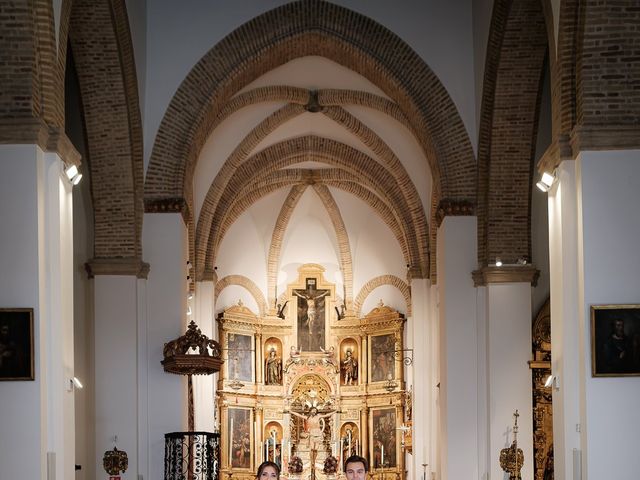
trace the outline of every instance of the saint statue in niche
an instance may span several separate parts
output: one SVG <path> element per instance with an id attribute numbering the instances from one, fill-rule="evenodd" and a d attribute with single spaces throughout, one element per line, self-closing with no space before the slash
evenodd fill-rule
<path id="1" fill-rule="evenodd" d="M 275 348 L 272 348 L 269 352 L 268 358 L 266 359 L 265 366 L 265 383 L 268 385 L 282 385 L 282 359 L 278 356 Z"/>
<path id="2" fill-rule="evenodd" d="M 341 364 L 342 375 L 343 381 L 343 385 L 351 385 L 355 383 L 357 384 L 358 374 L 358 364 L 357 360 L 353 355 L 352 349 L 348 348 L 345 353 L 345 357 Z"/>

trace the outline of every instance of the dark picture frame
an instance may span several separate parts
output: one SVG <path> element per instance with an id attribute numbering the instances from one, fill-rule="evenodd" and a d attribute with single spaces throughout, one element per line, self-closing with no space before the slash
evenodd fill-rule
<path id="1" fill-rule="evenodd" d="M 631 304 L 627 305 L 591 305 L 591 337 L 592 371 L 593 377 L 620 376 L 640 376 L 640 304 Z"/>
<path id="2" fill-rule="evenodd" d="M 34 330 L 33 313 L 33 308 L 0 308 L 0 381 L 13 381 L 34 380 L 34 343 L 33 334 Z"/>

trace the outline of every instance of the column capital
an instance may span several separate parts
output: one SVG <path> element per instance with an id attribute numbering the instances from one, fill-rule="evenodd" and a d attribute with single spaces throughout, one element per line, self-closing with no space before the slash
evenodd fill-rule
<path id="1" fill-rule="evenodd" d="M 475 287 L 484 286 L 488 284 L 509 283 L 531 283 L 532 286 L 536 286 L 540 271 L 536 269 L 533 265 L 504 265 L 499 267 L 495 266 L 486 266 L 478 270 L 471 272 Z"/>
<path id="2" fill-rule="evenodd" d="M 85 263 L 85 269 L 89 278 L 93 278 L 97 275 L 114 275 L 135 276 L 142 279 L 147 279 L 150 267 L 149 264 L 144 262 L 138 258 L 97 258 Z"/>

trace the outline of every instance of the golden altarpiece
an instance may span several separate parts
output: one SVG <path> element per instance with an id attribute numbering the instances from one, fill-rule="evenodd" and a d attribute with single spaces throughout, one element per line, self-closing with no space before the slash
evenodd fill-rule
<path id="1" fill-rule="evenodd" d="M 217 416 L 221 420 L 222 460 L 221 474 L 229 479 L 253 479 L 258 464 L 266 459 L 275 460 L 286 476 L 291 458 L 300 457 L 304 470 L 295 477 L 324 479 L 323 464 L 329 455 L 338 459 L 338 476 L 342 475 L 340 465 L 349 454 L 359 454 L 369 459 L 371 478 L 404 479 L 405 417 L 411 418 L 405 410 L 411 403 L 405 388 L 402 354 L 405 317 L 381 303 L 361 319 L 344 310 L 341 299 L 336 296 L 335 285 L 326 281 L 323 266 L 308 264 L 299 268 L 298 277 L 278 299 L 278 313 L 260 318 L 240 303 L 224 311 L 218 318 L 219 336 L 226 360 L 217 386 Z"/>

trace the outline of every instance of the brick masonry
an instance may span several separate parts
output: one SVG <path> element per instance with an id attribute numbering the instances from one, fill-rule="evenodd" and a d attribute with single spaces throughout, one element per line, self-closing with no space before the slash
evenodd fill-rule
<path id="1" fill-rule="evenodd" d="M 340 112 L 340 104 L 373 105 L 404 124 L 415 134 L 433 171 L 434 187 L 428 226 L 416 216 L 410 193 L 396 199 L 335 173 L 326 185 L 340 186 L 369 199 L 394 230 L 411 265 L 429 263 L 430 274 L 435 280 L 435 214 L 444 205 L 469 202 L 475 204 L 479 222 L 479 265 L 484 265 L 498 253 L 508 259 L 529 253 L 529 200 L 532 166 L 525 168 L 535 141 L 542 50 L 548 47 L 552 89 L 553 141 L 539 168 L 551 168 L 583 149 L 637 148 L 640 143 L 640 10 L 634 3 L 611 0 L 561 1 L 558 39 L 552 36 L 549 4 L 538 7 L 538 0 L 496 0 L 486 59 L 477 171 L 467 134 L 444 87 L 416 54 L 395 35 L 361 14 L 318 0 L 303 0 L 269 11 L 237 29 L 205 55 L 181 85 L 165 115 L 155 143 L 145 189 L 147 206 L 177 204 L 188 223 L 191 259 L 204 244 L 197 240 L 190 179 L 200 148 L 225 111 L 240 108 L 239 103 L 256 101 L 254 94 L 231 96 L 254 78 L 287 61 L 304 55 L 323 55 L 358 72 L 380 87 L 393 101 L 360 92 L 325 91 L 318 94 L 320 104 L 339 107 L 331 110 L 350 128 L 363 130 Z M 141 255 L 140 235 L 143 209 L 142 138 L 131 41 L 124 0 L 63 1 L 56 45 L 52 6 L 47 0 L 18 0 L 0 3 L 0 143 L 36 143 L 45 149 L 59 152 L 67 163 L 80 163 L 64 134 L 64 80 L 68 37 L 74 46 L 87 127 L 92 186 L 96 223 L 96 259 L 139 259 Z M 269 86 L 257 96 L 285 99 L 285 103 L 304 106 L 309 99 L 306 90 Z M 225 224 L 234 216 L 226 213 Z M 260 188 L 275 188 L 271 182 Z"/>

